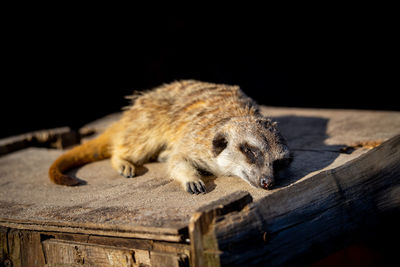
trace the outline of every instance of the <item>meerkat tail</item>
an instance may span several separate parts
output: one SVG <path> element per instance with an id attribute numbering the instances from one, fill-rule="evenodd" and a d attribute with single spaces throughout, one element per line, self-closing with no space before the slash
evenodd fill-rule
<path id="1" fill-rule="evenodd" d="M 64 172 L 75 167 L 81 166 L 88 163 L 111 157 L 110 148 L 110 136 L 108 132 L 106 132 L 94 139 L 80 145 L 68 151 L 55 160 L 49 169 L 49 177 L 51 181 L 57 184 L 64 185 L 72 186 L 77 185 L 81 183 L 78 179 L 64 174 Z"/>

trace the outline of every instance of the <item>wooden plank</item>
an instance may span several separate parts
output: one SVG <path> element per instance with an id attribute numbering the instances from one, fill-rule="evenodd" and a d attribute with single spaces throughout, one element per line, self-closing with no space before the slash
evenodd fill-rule
<path id="1" fill-rule="evenodd" d="M 188 266 L 190 248 L 188 244 L 184 244 L 127 238 L 123 238 L 99 236 L 94 236 L 83 234 L 75 234 L 52 232 L 38 232 L 13 229 L 9 229 L 2 227 L 0 234 L 4 256 L 1 262 L 5 262 L 14 266 L 48 266 L 162 266 Z M 10 247 L 10 259 L 8 255 L 8 247 Z"/>
<path id="2" fill-rule="evenodd" d="M 166 244 L 157 246 L 157 250 L 149 250 L 126 248 L 88 243 L 61 240 L 57 239 L 51 239 L 43 241 L 43 246 L 45 253 L 47 266 L 105 266 L 188 266 L 188 253 L 180 253 L 180 251 L 172 248 L 175 244 L 168 245 Z"/>
<path id="3" fill-rule="evenodd" d="M 227 214 L 215 224 L 215 232 L 218 239 L 218 246 L 222 253 L 220 257 L 222 264 L 232 266 L 248 266 L 261 264 L 270 266 L 285 265 L 305 265 L 343 246 L 346 242 L 350 242 L 352 234 L 356 231 L 361 235 L 373 234 L 372 229 L 388 216 L 392 219 L 399 218 L 400 212 L 400 135 L 399 135 L 354 160 L 334 169 L 320 173 L 308 179 L 300 181 L 257 202 L 241 212 Z"/>
<path id="4" fill-rule="evenodd" d="M 132 250 L 134 251 L 134 261 L 137 265 L 141 264 L 144 266 L 150 265 L 150 252 L 153 248 L 155 241 L 129 238 L 98 236 L 81 234 L 77 234 L 61 233 L 54 232 L 52 233 L 46 233 L 46 236 L 60 240 L 91 244 L 92 245 L 98 245 L 111 246 L 117 248 L 122 248 Z M 166 243 L 169 244 L 174 244 L 172 243 Z"/>
<path id="5" fill-rule="evenodd" d="M 17 230 L 11 229 L 8 233 L 7 242 L 8 240 L 8 257 L 13 267 L 18 267 L 22 266 L 21 263 L 21 244 L 20 240 L 21 232 Z"/>
<path id="6" fill-rule="evenodd" d="M 185 255 L 179 255 L 168 253 L 163 252 L 151 251 L 150 253 L 151 255 L 150 260 L 151 258 L 150 266 L 155 267 L 165 267 L 163 266 L 175 267 L 188 266 L 188 257 Z"/>
<path id="7" fill-rule="evenodd" d="M 190 255 L 190 245 L 188 244 L 174 243 L 168 242 L 156 241 L 152 243 L 152 249 L 150 250 L 155 251 L 168 253 L 179 254 L 184 254 L 188 256 Z"/>
<path id="8" fill-rule="evenodd" d="M 117 248 L 109 246 L 95 245 L 84 243 L 65 241 L 53 239 L 43 241 L 43 248 L 45 253 L 46 263 L 49 266 L 114 266 L 118 267 L 129 266 L 137 266 L 134 260 L 134 252 L 133 250 Z"/>
<path id="9" fill-rule="evenodd" d="M 87 234 L 75 234 L 67 233 L 49 232 L 45 232 L 43 233 L 42 234 L 42 241 L 49 239 L 59 239 L 63 240 L 70 241 L 82 242 L 87 243 L 89 239 L 91 236 Z"/>
<path id="10" fill-rule="evenodd" d="M 61 149 L 79 143 L 80 137 L 78 133 L 72 130 L 68 127 L 60 127 L 62 128 L 57 128 L 38 131 L 31 132 L 23 134 L 2 139 L 0 139 L 0 156 L 31 146 L 48 147 Z"/>
<path id="11" fill-rule="evenodd" d="M 88 243 L 95 244 L 104 245 L 108 245 L 116 247 L 125 248 L 144 250 L 152 250 L 154 241 L 150 240 L 146 240 L 129 238 L 107 237 L 90 235 L 87 240 Z"/>
<path id="12" fill-rule="evenodd" d="M 191 218 L 189 225 L 189 232 L 191 248 L 191 265 L 196 267 L 209 266 L 220 266 L 220 261 L 219 256 L 221 252 L 218 247 L 218 243 L 214 231 L 214 224 L 217 217 L 234 211 L 238 211 L 242 209 L 247 205 L 252 202 L 252 198 L 250 194 L 244 191 L 239 191 L 205 206 L 200 208 L 198 212 L 194 213 Z"/>
<path id="13" fill-rule="evenodd" d="M 19 237 L 20 241 L 21 259 L 21 266 L 44 266 L 45 262 L 41 242 L 40 233 L 28 231 L 21 231 Z"/>
<path id="14" fill-rule="evenodd" d="M 145 250 L 139 250 L 135 249 L 135 261 L 139 267 L 144 267 L 149 266 L 151 265 L 150 252 L 151 251 Z"/>
<path id="15" fill-rule="evenodd" d="M 0 226 L 24 230 L 43 231 L 86 234 L 106 236 L 124 237 L 148 239 L 176 242 L 180 242 L 186 238 L 187 229 L 185 228 L 180 229 L 163 227 L 125 226 L 126 225 L 112 225 L 88 223 L 76 223 L 70 222 L 67 227 L 65 223 L 53 222 L 46 222 L 31 220 L 22 220 L 6 218 L 0 218 Z"/>
<path id="16" fill-rule="evenodd" d="M 184 244 L 127 238 L 123 238 L 64 233 L 52 232 L 38 232 L 3 228 L 2 226 L 0 233 L 3 255 L 0 262 L 14 266 L 49 266 L 109 266 L 111 258 L 117 267 L 126 265 L 119 265 L 124 258 L 128 265 L 133 261 L 133 266 L 188 266 L 189 260 L 190 248 L 188 244 Z M 8 254 L 8 246 L 10 247 L 11 255 L 10 260 Z M 128 260 L 132 256 L 132 261 Z M 10 240 L 9 244 L 6 243 Z"/>
<path id="17" fill-rule="evenodd" d="M 1 249 L 2 253 L 0 262 L 5 266 L 45 266 L 44 257 L 42 248 L 41 243 L 41 237 L 40 233 L 27 231 L 21 231 L 19 230 L 2 228 L 1 233 Z"/>
<path id="18" fill-rule="evenodd" d="M 183 251 L 185 247 L 188 250 L 188 245 L 184 244 L 150 240 L 142 239 L 117 237 L 101 236 L 82 234 L 63 233 L 55 232 L 40 232 L 42 241 L 49 239 L 59 239 L 59 240 L 76 242 L 85 243 L 89 243 L 95 245 L 102 245 L 111 246 L 119 248 L 133 249 L 138 250 L 160 250 L 159 247 L 161 247 L 161 250 L 165 249 L 164 246 L 174 246 L 174 252 L 178 251 L 176 247 L 180 248 L 179 252 Z"/>
<path id="19" fill-rule="evenodd" d="M 8 229 L 5 227 L 0 227 L 0 264 L 6 265 L 4 263 L 6 260 L 9 261 L 8 256 Z M 8 265 L 8 262 L 7 263 Z"/>

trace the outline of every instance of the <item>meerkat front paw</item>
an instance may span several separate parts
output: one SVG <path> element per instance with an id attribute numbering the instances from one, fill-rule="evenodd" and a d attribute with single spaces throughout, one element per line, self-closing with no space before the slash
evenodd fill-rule
<path id="1" fill-rule="evenodd" d="M 123 176 L 127 178 L 131 178 L 135 176 L 135 166 L 132 164 L 128 162 L 124 162 L 124 163 L 120 165 L 119 173 Z"/>
<path id="2" fill-rule="evenodd" d="M 203 181 L 199 180 L 195 181 L 190 181 L 186 182 L 186 186 L 185 187 L 187 192 L 191 193 L 192 194 L 196 194 L 205 193 L 207 192 L 206 187 Z"/>
<path id="3" fill-rule="evenodd" d="M 168 165 L 170 176 L 181 184 L 184 189 L 191 194 L 195 194 L 206 193 L 206 187 L 204 183 L 200 178 L 198 171 L 194 166 L 191 160 L 183 157 L 179 157 L 179 155 L 171 155 L 168 161 Z"/>
<path id="4" fill-rule="evenodd" d="M 127 178 L 131 178 L 135 176 L 135 165 L 128 161 L 117 157 L 113 157 L 112 160 L 112 165 L 116 171 L 117 170 L 119 173 L 119 174 Z"/>

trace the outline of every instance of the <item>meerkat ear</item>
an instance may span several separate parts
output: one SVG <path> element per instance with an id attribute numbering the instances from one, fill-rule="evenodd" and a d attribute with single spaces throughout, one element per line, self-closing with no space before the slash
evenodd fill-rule
<path id="1" fill-rule="evenodd" d="M 257 121 L 260 124 L 267 129 L 276 129 L 278 123 L 276 121 L 272 121 L 272 120 L 268 118 L 263 118 L 265 119 L 261 119 Z"/>
<path id="2" fill-rule="evenodd" d="M 217 133 L 214 138 L 212 142 L 212 151 L 214 155 L 214 156 L 218 156 L 227 146 L 228 142 L 224 134 L 220 133 Z"/>

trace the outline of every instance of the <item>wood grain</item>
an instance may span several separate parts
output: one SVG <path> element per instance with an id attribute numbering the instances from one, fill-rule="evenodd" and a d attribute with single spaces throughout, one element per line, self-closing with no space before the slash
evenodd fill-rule
<path id="1" fill-rule="evenodd" d="M 51 239 L 43 241 L 43 246 L 46 262 L 50 266 L 57 266 L 61 265 L 66 266 L 96 266 L 103 267 L 101 266 L 129 267 L 134 266 L 134 250 L 116 248 L 109 246 L 86 244 L 88 243 L 83 243 Z"/>
<path id="2" fill-rule="evenodd" d="M 99 235 L 121 237 L 126 237 L 148 239 L 160 240 L 176 242 L 180 242 L 184 237 L 187 229 L 181 229 L 165 227 L 147 227 L 143 226 L 127 227 L 123 225 L 111 225 L 87 223 L 69 223 L 67 227 L 65 223 L 53 222 L 45 222 L 33 220 L 6 219 L 0 218 L 0 226 L 8 227 L 14 229 L 42 231 L 50 231 L 68 233 L 77 233 Z"/>
<path id="3" fill-rule="evenodd" d="M 199 267 L 208 266 L 220 266 L 220 261 L 219 256 L 222 252 L 218 249 L 218 242 L 214 228 L 217 217 L 236 211 L 240 211 L 247 205 L 252 202 L 252 198 L 249 193 L 242 191 L 238 191 L 226 197 L 202 207 L 192 215 L 189 225 L 189 232 L 191 251 L 191 266 Z"/>

